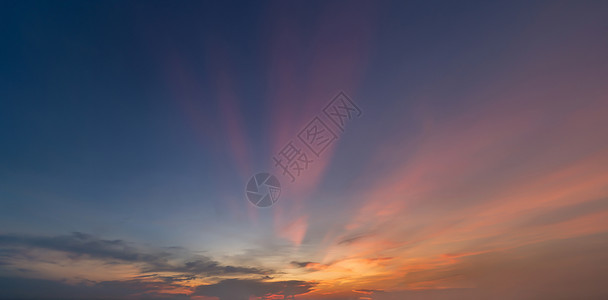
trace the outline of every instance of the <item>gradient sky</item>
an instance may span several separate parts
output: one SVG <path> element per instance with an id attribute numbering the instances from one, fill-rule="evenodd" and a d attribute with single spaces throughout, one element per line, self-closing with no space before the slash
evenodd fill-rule
<path id="1" fill-rule="evenodd" d="M 309 299 L 608 299 L 608 252 L 608 1 L 253 1 L 249 2 L 217 1 L 1 1 L 0 18 L 0 299 Z M 363 112 L 347 122 L 343 132 L 329 122 L 338 137 L 293 183 L 274 165 L 273 157 L 307 125 L 342 90 Z M 258 171 L 275 174 L 283 186 L 278 203 L 265 209 L 252 205 L 245 196 L 245 184 Z"/>

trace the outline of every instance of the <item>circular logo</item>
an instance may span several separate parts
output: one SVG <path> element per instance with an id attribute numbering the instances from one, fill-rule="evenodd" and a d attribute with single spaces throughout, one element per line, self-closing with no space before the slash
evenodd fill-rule
<path id="1" fill-rule="evenodd" d="M 259 207 L 268 207 L 272 205 L 278 201 L 281 190 L 280 183 L 278 179 L 275 176 L 268 173 L 258 173 L 250 178 L 246 187 L 246 194 L 249 201 L 255 205 Z"/>

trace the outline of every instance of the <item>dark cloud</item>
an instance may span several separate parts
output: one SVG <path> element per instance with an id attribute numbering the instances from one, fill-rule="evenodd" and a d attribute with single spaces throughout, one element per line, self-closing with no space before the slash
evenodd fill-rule
<path id="1" fill-rule="evenodd" d="M 149 279 L 157 279 L 167 283 L 181 282 L 193 280 L 197 278 L 197 276 L 196 275 L 186 274 L 172 275 L 168 276 L 166 275 L 152 274 L 143 274 L 145 275 L 140 275 L 135 277 L 134 279 L 142 280 Z"/>
<path id="2" fill-rule="evenodd" d="M 152 265 L 144 271 L 151 272 L 173 272 L 195 274 L 203 274 L 207 276 L 213 276 L 231 274 L 252 274 L 265 275 L 272 272 L 271 271 L 257 268 L 233 266 L 222 265 L 218 262 L 203 256 L 201 256 L 196 259 L 188 261 L 182 264 L 176 265 L 165 263 L 159 263 Z"/>
<path id="3" fill-rule="evenodd" d="M 214 284 L 200 286 L 196 288 L 194 295 L 217 297 L 221 300 L 248 300 L 251 296 L 258 297 L 268 297 L 272 295 L 281 295 L 288 299 L 292 298 L 298 295 L 304 294 L 312 290 L 316 283 L 296 280 L 288 281 L 269 282 L 260 280 L 248 279 L 226 279 Z"/>
<path id="4" fill-rule="evenodd" d="M 385 291 L 383 290 L 365 289 L 356 289 L 358 290 L 353 290 L 353 292 L 358 293 L 365 294 L 369 294 L 382 293 Z"/>
<path id="5" fill-rule="evenodd" d="M 295 266 L 300 268 L 304 268 L 308 266 L 308 265 L 314 263 L 312 262 L 304 262 L 292 261 L 291 264 Z"/>
<path id="6" fill-rule="evenodd" d="M 39 299 L 50 300 L 81 300 L 104 299 L 120 300 L 125 299 L 162 299 L 185 300 L 190 298 L 185 295 L 166 294 L 155 292 L 164 287 L 161 283 L 147 283 L 139 280 L 119 281 L 109 281 L 98 283 L 90 283 L 70 284 L 63 282 L 41 279 L 24 278 L 14 277 L 0 277 L 0 299 L 28 299 L 35 300 Z"/>
<path id="7" fill-rule="evenodd" d="M 10 264 L 11 257 L 20 256 L 25 257 L 30 261 L 38 258 L 26 255 L 30 249 L 43 249 L 64 252 L 72 259 L 89 258 L 102 260 L 108 263 L 141 263 L 142 273 L 165 272 L 182 273 L 190 275 L 211 276 L 242 274 L 266 275 L 273 274 L 272 270 L 263 269 L 251 267 L 224 265 L 206 256 L 188 254 L 183 248 L 143 249 L 120 239 L 112 240 L 102 239 L 85 233 L 75 232 L 69 235 L 49 236 L 0 235 L 0 265 Z"/>
<path id="8" fill-rule="evenodd" d="M 143 253 L 122 240 L 107 240 L 98 238 L 84 233 L 75 232 L 70 235 L 63 235 L 47 237 L 43 236 L 5 235 L 0 235 L 0 247 L 4 247 L 11 246 L 15 247 L 36 248 L 65 252 L 70 254 L 74 257 L 84 256 L 101 259 L 113 259 L 132 262 L 156 262 L 163 259 L 171 254 L 163 252 L 151 254 Z"/>
<path id="9" fill-rule="evenodd" d="M 300 268 L 304 269 L 309 272 L 314 272 L 325 269 L 337 262 L 331 262 L 327 264 L 324 264 L 313 262 L 308 261 L 304 262 L 292 261 L 291 264 L 298 268 Z"/>
<path id="10" fill-rule="evenodd" d="M 153 297 L 163 296 L 162 290 L 163 291 L 179 288 L 182 287 L 176 283 L 180 280 L 174 281 L 172 280 L 181 277 L 170 278 L 173 276 L 157 276 L 149 278 L 143 279 L 120 280 L 99 282 L 95 284 L 95 287 L 105 290 L 110 290 L 127 291 L 131 294 L 146 295 Z M 181 296 L 186 296 L 185 294 Z"/>
<path id="11" fill-rule="evenodd" d="M 140 267 L 140 275 L 128 280 L 93 282 L 89 281 L 78 284 L 68 284 L 56 281 L 15 277 L 5 277 L 0 280 L 0 299 L 93 299 L 121 299 L 136 296 L 137 299 L 148 298 L 187 299 L 186 295 L 166 295 L 162 292 L 182 287 L 181 285 L 198 277 L 205 277 L 235 275 L 262 275 L 267 279 L 274 271 L 252 267 L 225 265 L 205 256 L 197 255 L 180 248 L 169 248 L 155 249 L 136 246 L 132 243 L 117 239 L 113 240 L 104 239 L 78 232 L 67 235 L 53 236 L 32 236 L 9 234 L 0 235 L 0 268 L 17 275 L 17 261 L 23 260 L 32 261 L 47 261 L 43 250 L 63 252 L 70 260 L 91 259 L 100 260 L 109 264 L 130 264 Z M 309 285 L 297 282 L 273 283 L 258 282 L 256 291 L 276 292 L 291 295 L 302 293 Z M 169 275 L 165 273 L 178 273 Z M 213 290 L 213 286 L 207 288 Z M 219 284 L 220 290 L 223 285 Z M 55 261 L 47 262 L 60 263 Z"/>
<path id="12" fill-rule="evenodd" d="M 197 276 L 193 275 L 185 274 L 180 274 L 182 275 L 166 276 L 160 276 L 156 277 L 168 283 L 189 281 L 196 279 Z"/>

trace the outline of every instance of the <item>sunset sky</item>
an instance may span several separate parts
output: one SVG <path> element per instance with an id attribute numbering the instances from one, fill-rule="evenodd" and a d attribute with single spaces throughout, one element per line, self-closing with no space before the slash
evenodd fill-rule
<path id="1" fill-rule="evenodd" d="M 196 300 L 327 299 L 608 299 L 608 1 L 1 1 L 0 16 L 0 299 L 189 299 Z M 256 173 L 274 174 L 281 186 L 279 200 L 271 207 L 257 207 L 246 198 L 247 181 Z M 309 156 L 306 168 L 291 178 L 274 161 L 291 142 Z M 312 122 L 322 122 L 335 136 L 317 156 L 299 139 Z M 336 124 L 327 109 L 343 100 L 358 109 Z"/>

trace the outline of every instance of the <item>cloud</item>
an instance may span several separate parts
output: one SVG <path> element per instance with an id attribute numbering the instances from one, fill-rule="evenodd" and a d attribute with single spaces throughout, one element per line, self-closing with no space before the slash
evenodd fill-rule
<path id="1" fill-rule="evenodd" d="M 311 271 L 317 271 L 326 269 L 332 265 L 333 264 L 324 264 L 313 262 L 304 262 L 292 261 L 291 264 L 299 268 L 303 268 L 307 269 Z"/>
<path id="2" fill-rule="evenodd" d="M 383 290 L 365 289 L 359 289 L 357 290 L 353 290 L 353 292 L 358 293 L 364 294 L 368 295 L 376 293 L 381 293 L 385 292 Z"/>
<path id="3" fill-rule="evenodd" d="M 48 236 L 0 235 L 0 265 L 8 265 L 12 259 L 18 256 L 25 256 L 28 261 L 39 259 L 38 257 L 26 254 L 32 249 L 52 250 L 66 253 L 69 258 L 76 260 L 83 258 L 94 259 L 112 263 L 136 263 L 141 266 L 142 273 L 163 272 L 181 273 L 189 275 L 214 276 L 241 274 L 267 275 L 273 273 L 272 270 L 249 267 L 225 265 L 206 256 L 180 253 L 174 248 L 150 249 L 144 249 L 122 240 L 112 240 L 102 239 L 85 233 L 75 232 L 69 235 Z"/>
<path id="4" fill-rule="evenodd" d="M 350 235 L 352 236 L 342 238 L 341 240 L 336 243 L 339 245 L 349 245 L 354 243 L 369 236 L 371 234 L 356 234 L 354 235 Z"/>
<path id="5" fill-rule="evenodd" d="M 198 286 L 195 291 L 194 295 L 217 297 L 221 300 L 248 300 L 251 296 L 258 297 L 262 297 L 267 298 L 272 296 L 280 295 L 286 298 L 292 297 L 310 292 L 317 283 L 295 280 L 270 282 L 251 279 L 226 279 L 214 284 Z"/>
<path id="6" fill-rule="evenodd" d="M 254 274 L 265 275 L 273 272 L 272 271 L 258 268 L 222 265 L 218 262 L 204 256 L 200 256 L 198 259 L 185 262 L 181 264 L 175 265 L 163 262 L 164 263 L 155 264 L 144 270 L 147 272 L 175 272 L 193 274 L 203 274 L 209 276 L 213 276 L 231 274 Z"/>
<path id="7" fill-rule="evenodd" d="M 304 268 L 308 266 L 309 264 L 313 264 L 313 262 L 304 262 L 292 261 L 291 264 L 295 266 L 300 268 Z"/>
<path id="8" fill-rule="evenodd" d="M 48 237 L 44 236 L 8 235 L 0 235 L 0 247 L 20 247 L 45 249 L 59 251 L 69 253 L 75 258 L 82 256 L 86 256 L 99 259 L 113 259 L 132 262 L 157 262 L 162 260 L 171 254 L 164 252 L 152 254 L 143 253 L 122 240 L 108 240 L 100 239 L 84 233 L 75 232 L 70 235 L 61 235 Z"/>
<path id="9" fill-rule="evenodd" d="M 180 274 L 182 275 L 166 276 L 160 276 L 156 277 L 168 283 L 179 282 L 188 281 L 196 279 L 196 276 L 187 274 Z"/>
<path id="10" fill-rule="evenodd" d="M 186 295 L 172 294 L 165 294 L 153 292 L 165 286 L 158 284 L 155 289 L 151 289 L 150 283 L 146 283 L 139 280 L 123 281 L 110 281 L 98 283 L 89 283 L 69 284 L 64 282 L 42 279 L 11 277 L 0 277 L 0 299 L 43 299 L 47 300 L 54 299 L 60 300 L 71 299 L 75 300 L 94 299 L 133 299 L 133 295 L 140 299 L 171 299 L 175 300 L 184 299 L 190 299 Z"/>

